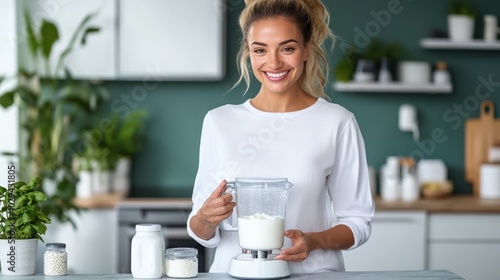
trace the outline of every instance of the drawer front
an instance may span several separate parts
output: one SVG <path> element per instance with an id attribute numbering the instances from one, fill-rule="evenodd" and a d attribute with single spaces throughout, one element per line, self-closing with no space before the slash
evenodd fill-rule
<path id="1" fill-rule="evenodd" d="M 496 241 L 500 241 L 500 214 L 431 214 L 429 218 L 429 236 L 430 240 L 473 240 Z"/>
<path id="2" fill-rule="evenodd" d="M 425 269 L 426 239 L 426 227 L 427 221 L 425 212 L 383 212 L 377 211 L 372 223 L 372 233 L 370 238 L 367 243 L 356 249 L 343 252 L 345 261 L 346 270 L 351 271 L 412 270 L 420 270 Z"/>

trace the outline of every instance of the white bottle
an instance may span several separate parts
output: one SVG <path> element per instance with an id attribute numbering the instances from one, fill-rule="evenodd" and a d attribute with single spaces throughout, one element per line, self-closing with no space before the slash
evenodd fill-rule
<path id="1" fill-rule="evenodd" d="M 381 196 L 383 200 L 392 201 L 399 199 L 401 194 L 400 182 L 399 161 L 399 157 L 388 157 L 386 163 L 383 167 L 381 171 Z"/>
<path id="2" fill-rule="evenodd" d="M 392 81 L 392 76 L 389 69 L 389 64 L 388 59 L 384 57 L 384 58 L 381 59 L 381 64 L 379 73 L 379 77 L 378 79 L 380 83 L 388 83 Z"/>
<path id="3" fill-rule="evenodd" d="M 157 224 L 138 224 L 136 227 L 136 233 L 132 239 L 131 254 L 131 273 L 134 278 L 162 278 L 164 271 L 164 260 L 165 242 L 161 232 L 161 226 Z"/>
<path id="4" fill-rule="evenodd" d="M 497 39 L 497 35 L 500 31 L 500 28 L 496 25 L 498 25 L 496 16 L 491 14 L 489 15 L 484 15 L 484 40 L 487 42 L 495 42 Z"/>
<path id="5" fill-rule="evenodd" d="M 420 189 L 419 182 L 416 175 L 415 166 L 415 162 L 413 158 L 403 158 L 401 162 L 402 168 L 401 192 L 401 199 L 404 201 L 415 201 L 419 199 L 420 195 Z"/>
<path id="6" fill-rule="evenodd" d="M 433 76 L 433 80 L 435 84 L 441 84 L 439 85 L 445 84 L 449 84 L 450 82 L 450 77 L 449 73 L 447 69 L 447 64 L 444 62 L 441 61 L 436 63 L 436 69 L 434 72 Z"/>

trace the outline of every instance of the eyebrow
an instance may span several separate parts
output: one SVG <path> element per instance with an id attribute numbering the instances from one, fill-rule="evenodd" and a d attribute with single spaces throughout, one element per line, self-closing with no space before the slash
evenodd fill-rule
<path id="1" fill-rule="evenodd" d="M 279 46 L 281 46 L 291 42 L 299 43 L 298 41 L 293 39 L 289 39 L 279 43 Z M 252 42 L 251 46 L 252 45 L 254 45 L 267 46 L 267 44 L 260 42 Z"/>

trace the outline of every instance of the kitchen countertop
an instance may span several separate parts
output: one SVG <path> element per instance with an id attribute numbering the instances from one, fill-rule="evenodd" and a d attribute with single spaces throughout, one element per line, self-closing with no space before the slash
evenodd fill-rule
<path id="1" fill-rule="evenodd" d="M 438 213 L 448 212 L 451 213 L 500 213 L 500 199 L 482 199 L 468 195 L 454 195 L 446 198 L 434 199 L 421 199 L 413 202 L 395 201 L 385 201 L 378 197 L 375 198 L 376 209 L 380 211 L 424 211 Z M 93 209 L 113 209 L 118 205 L 122 205 L 144 207 L 155 205 L 170 205 L 181 206 L 189 208 L 192 205 L 191 198 L 126 198 L 110 195 L 103 195 L 90 198 L 79 198 L 74 201 L 76 205 L 82 208 Z"/>
<path id="2" fill-rule="evenodd" d="M 416 280 L 429 280 L 433 279 L 450 280 L 462 280 L 464 279 L 447 270 L 425 270 L 423 271 L 388 271 L 366 272 L 332 272 L 309 274 L 293 274 L 285 279 L 309 279 L 313 280 L 318 279 L 332 279 L 355 280 L 367 279 L 372 280 L 387 280 L 394 279 L 403 280 L 407 279 Z M 134 279 L 131 274 L 99 275 L 92 274 L 86 275 L 74 275 L 72 274 L 65 277 L 78 280 L 93 280 Z M 227 274 L 217 273 L 201 273 L 195 278 L 190 279 L 211 279 L 209 280 L 235 279 Z M 53 276 L 35 275 L 30 276 L 16 276 L 15 279 L 20 280 L 45 280 L 58 278 Z M 0 275 L 0 279 L 11 279 L 14 277 Z M 162 279 L 177 279 L 164 276 Z"/>

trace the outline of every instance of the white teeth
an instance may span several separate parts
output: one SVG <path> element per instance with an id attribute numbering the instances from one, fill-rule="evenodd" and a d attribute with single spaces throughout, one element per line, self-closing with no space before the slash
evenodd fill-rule
<path id="1" fill-rule="evenodd" d="M 288 71 L 284 71 L 286 72 L 276 73 L 272 73 L 266 72 L 267 75 L 271 77 L 276 78 L 280 77 L 288 73 Z"/>

